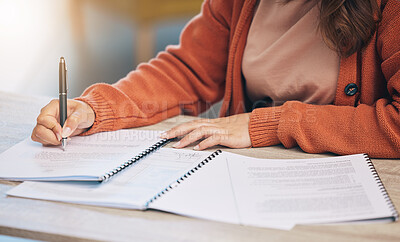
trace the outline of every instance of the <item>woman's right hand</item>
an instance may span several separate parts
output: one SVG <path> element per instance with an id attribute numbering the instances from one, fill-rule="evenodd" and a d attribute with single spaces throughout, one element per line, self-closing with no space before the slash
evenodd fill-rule
<path id="1" fill-rule="evenodd" d="M 93 125 L 95 118 L 95 114 L 92 108 L 85 102 L 74 100 L 67 100 L 67 112 L 68 116 L 63 128 L 61 126 L 59 122 L 59 100 L 55 99 L 42 108 L 37 120 L 37 123 L 32 133 L 31 138 L 34 141 L 39 142 L 45 145 L 58 145 L 62 142 L 59 141 L 64 137 L 74 136 L 82 133 Z"/>

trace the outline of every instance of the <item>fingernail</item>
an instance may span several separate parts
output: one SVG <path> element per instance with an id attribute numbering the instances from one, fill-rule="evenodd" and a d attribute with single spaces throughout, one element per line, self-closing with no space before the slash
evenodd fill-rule
<path id="1" fill-rule="evenodd" d="M 66 127 L 64 130 L 63 128 L 62 137 L 66 138 L 64 137 L 67 137 L 71 135 L 71 129 L 69 127 Z"/>
<path id="2" fill-rule="evenodd" d="M 181 142 L 180 141 L 176 143 L 171 147 L 175 148 L 179 146 Z"/>
<path id="3" fill-rule="evenodd" d="M 168 133 L 164 132 L 160 134 L 160 137 L 163 138 L 167 138 L 167 134 Z"/>
<path id="4" fill-rule="evenodd" d="M 194 150 L 199 150 L 200 147 L 198 146 L 200 145 L 196 145 L 193 149 Z"/>

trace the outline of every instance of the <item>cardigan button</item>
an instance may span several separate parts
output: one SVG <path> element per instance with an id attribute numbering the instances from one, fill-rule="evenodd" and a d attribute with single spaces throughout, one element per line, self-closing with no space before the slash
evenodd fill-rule
<path id="1" fill-rule="evenodd" d="M 351 83 L 346 86 L 344 91 L 347 96 L 351 96 L 355 95 L 358 91 L 358 87 L 355 83 Z"/>

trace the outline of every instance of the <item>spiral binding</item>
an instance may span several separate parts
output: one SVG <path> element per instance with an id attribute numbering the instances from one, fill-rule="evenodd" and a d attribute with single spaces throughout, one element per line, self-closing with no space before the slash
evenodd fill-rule
<path id="1" fill-rule="evenodd" d="M 116 168 L 108 172 L 104 175 L 100 177 L 100 182 L 104 182 L 110 179 L 111 177 L 125 169 L 135 163 L 149 154 L 155 151 L 165 145 L 173 139 L 162 139 L 156 143 L 146 149 L 134 157 L 130 159 Z"/>
<path id="2" fill-rule="evenodd" d="M 214 158 L 222 152 L 221 150 L 218 150 L 214 152 L 202 161 L 195 167 L 187 172 L 182 176 L 176 180 L 177 181 L 169 185 L 160 192 L 158 193 L 152 198 L 147 202 L 145 206 L 148 207 L 150 203 L 151 203 L 155 200 L 160 197 L 167 192 L 171 190 L 180 184 L 190 176 L 196 172 L 198 170 L 208 163 Z"/>
<path id="3" fill-rule="evenodd" d="M 390 210 L 391 210 L 394 221 L 397 221 L 399 217 L 398 213 L 392 201 L 377 172 L 372 162 L 367 154 L 364 154 L 364 155 L 365 160 L 366 158 L 367 164 L 372 172 L 372 174 L 377 183 L 379 189 L 383 195 L 386 202 Z"/>

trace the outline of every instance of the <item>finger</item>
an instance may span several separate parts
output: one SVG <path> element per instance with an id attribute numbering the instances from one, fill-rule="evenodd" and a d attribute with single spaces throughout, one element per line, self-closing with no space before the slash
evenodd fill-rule
<path id="1" fill-rule="evenodd" d="M 37 124 L 42 126 L 48 129 L 53 131 L 58 140 L 61 140 L 61 136 L 62 130 L 61 126 L 56 118 L 56 117 L 49 115 L 44 114 L 40 114 L 37 119 Z"/>
<path id="2" fill-rule="evenodd" d="M 173 146 L 175 148 L 182 148 L 202 138 L 210 136 L 214 134 L 223 132 L 222 130 L 216 127 L 208 126 L 201 126 L 183 137 L 180 141 Z"/>
<path id="3" fill-rule="evenodd" d="M 59 145 L 60 143 L 53 131 L 41 125 L 37 125 L 34 129 L 32 135 L 32 140 L 39 142 L 45 145 Z"/>
<path id="4" fill-rule="evenodd" d="M 64 126 L 62 130 L 62 137 L 65 138 L 70 136 L 73 134 L 77 134 L 79 133 L 74 131 L 78 130 L 76 129 L 86 125 L 86 117 L 83 113 L 82 110 L 79 109 L 70 114 L 64 124 Z"/>
<path id="5" fill-rule="evenodd" d="M 73 136 L 80 134 L 92 126 L 94 122 L 95 118 L 95 114 L 93 110 L 88 104 L 81 101 L 74 100 L 70 100 L 69 99 L 68 104 L 72 104 L 67 107 L 72 108 L 68 110 L 69 115 L 64 125 L 64 129 L 66 130 L 64 135 Z"/>
<path id="6" fill-rule="evenodd" d="M 78 128 L 69 136 L 75 136 L 80 134 L 86 131 L 88 129 L 82 129 Z"/>
<path id="7" fill-rule="evenodd" d="M 53 99 L 51 102 L 41 109 L 40 114 L 37 119 L 37 123 L 42 125 L 48 128 L 49 129 L 53 130 L 58 139 L 61 139 L 61 133 L 62 129 L 61 126 L 58 121 L 59 117 L 58 111 L 59 107 L 59 102 L 57 99 Z"/>
<path id="8" fill-rule="evenodd" d="M 40 114 L 48 115 L 53 116 L 57 118 L 59 114 L 58 109 L 59 111 L 59 100 L 55 99 L 53 99 L 44 107 L 40 110 Z"/>
<path id="9" fill-rule="evenodd" d="M 32 140 L 36 142 L 40 142 L 41 144 L 39 137 L 36 136 L 36 127 L 35 127 L 32 132 L 31 137 Z"/>
<path id="10" fill-rule="evenodd" d="M 229 140 L 229 136 L 226 134 L 217 134 L 213 135 L 204 140 L 194 147 L 194 150 L 203 150 L 213 146 L 226 144 L 226 141 Z"/>
<path id="11" fill-rule="evenodd" d="M 34 134 L 32 134 L 31 139 L 36 142 L 40 143 L 44 145 L 51 145 L 51 144 L 41 139 Z"/>
<path id="12" fill-rule="evenodd" d="M 161 138 L 165 138 L 169 139 L 184 135 L 190 132 L 199 127 L 203 126 L 207 126 L 211 125 L 211 121 L 208 119 L 199 119 L 201 120 L 197 120 L 185 123 L 177 126 L 161 134 Z"/>
<path id="13" fill-rule="evenodd" d="M 73 100 L 68 100 L 72 103 L 73 101 L 74 107 L 73 109 L 68 112 L 71 113 L 75 113 L 80 116 L 80 122 L 78 126 L 78 129 L 85 129 L 90 127 L 93 125 L 95 118 L 95 114 L 93 110 L 88 104 L 81 101 Z"/>

